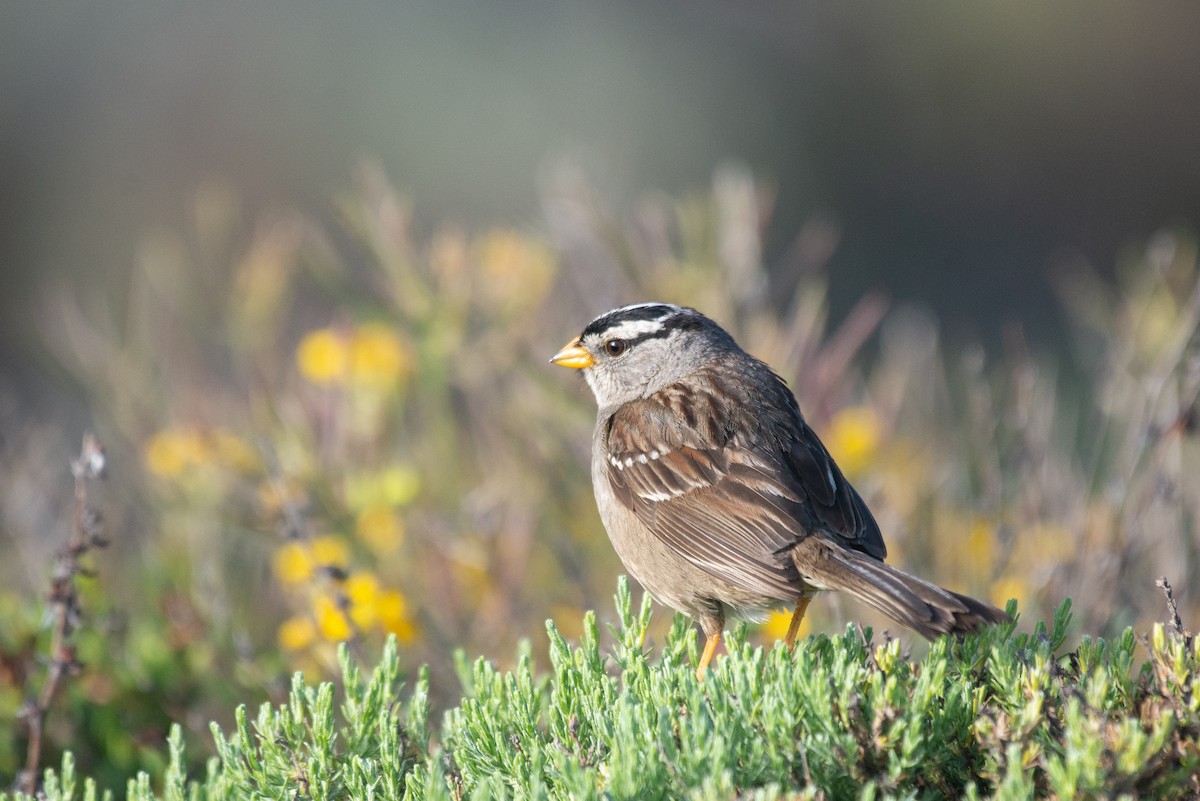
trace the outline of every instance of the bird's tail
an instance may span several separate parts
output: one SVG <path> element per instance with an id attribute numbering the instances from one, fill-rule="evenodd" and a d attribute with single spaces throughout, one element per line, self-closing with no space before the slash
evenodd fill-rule
<path id="1" fill-rule="evenodd" d="M 1008 622 L 1012 619 L 1004 612 L 987 603 L 945 589 L 916 577 L 866 554 L 839 547 L 816 536 L 810 536 L 793 549 L 792 557 L 801 575 L 812 586 L 844 592 L 900 624 L 910 628 L 929 639 L 948 633 L 962 634 L 976 631 L 986 624 Z"/>

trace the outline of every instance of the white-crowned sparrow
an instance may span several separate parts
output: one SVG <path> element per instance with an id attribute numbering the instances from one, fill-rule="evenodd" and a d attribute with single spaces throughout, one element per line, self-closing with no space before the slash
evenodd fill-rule
<path id="1" fill-rule="evenodd" d="M 884 563 L 886 549 L 874 517 L 804 419 L 787 384 L 766 365 L 743 351 L 726 331 L 696 310 L 663 303 L 644 303 L 619 308 L 598 317 L 550 361 L 582 371 L 600 406 L 593 438 L 592 478 L 599 512 L 615 549 L 628 570 L 657 600 L 698 620 L 707 640 L 698 670 L 702 674 L 716 649 L 727 617 L 754 617 L 784 605 L 796 606 L 786 640 L 790 646 L 811 596 L 818 589 L 840 590 L 926 637 L 974 631 L 984 624 L 1010 620 L 1005 613 L 984 602 L 946 590 Z"/>

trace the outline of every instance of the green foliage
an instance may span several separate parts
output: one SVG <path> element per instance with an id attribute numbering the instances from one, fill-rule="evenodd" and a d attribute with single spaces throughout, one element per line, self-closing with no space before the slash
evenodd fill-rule
<path id="1" fill-rule="evenodd" d="M 81 669 L 57 692 L 46 719 L 40 765 L 57 764 L 68 747 L 79 771 L 112 788 L 141 771 L 161 776 L 170 756 L 158 748 L 174 721 L 181 726 L 190 776 L 200 774 L 212 752 L 207 721 L 236 732 L 235 705 L 284 702 L 295 670 L 315 682 L 337 675 L 341 642 L 364 664 L 375 661 L 388 634 L 396 634 L 400 672 L 454 664 L 454 653 L 508 654 L 520 640 L 537 640 L 548 615 L 591 661 L 566 672 L 558 637 L 550 654 L 528 651 L 509 680 L 460 659 L 464 704 L 452 669 L 429 675 L 430 705 L 455 711 L 437 738 L 447 759 L 411 773 L 434 789 L 475 769 L 463 792 L 487 795 L 501 774 L 472 761 L 471 704 L 506 706 L 507 681 L 539 675 L 524 712 L 531 732 L 576 731 L 578 763 L 546 779 L 557 758 L 547 745 L 537 771 L 517 752 L 504 757 L 549 788 L 626 781 L 601 756 L 605 739 L 640 736 L 657 747 L 659 725 L 681 726 L 648 706 L 624 719 L 575 709 L 585 691 L 597 711 L 632 702 L 626 684 L 669 698 L 688 679 L 667 669 L 694 657 L 692 639 L 661 615 L 650 629 L 655 661 L 642 658 L 626 624 L 608 652 L 582 611 L 602 606 L 619 563 L 599 523 L 586 470 L 593 402 L 576 375 L 546 365 L 546 358 L 596 313 L 615 303 L 658 298 L 696 306 L 723 322 L 746 348 L 786 376 L 813 426 L 885 528 L 891 563 L 998 605 L 1015 597 L 1028 617 L 1047 616 L 1063 596 L 1077 601 L 1073 628 L 1119 641 L 1128 624 L 1144 632 L 1162 608 L 1152 580 L 1165 575 L 1177 585 L 1184 619 L 1200 618 L 1200 597 L 1185 577 L 1200 575 L 1199 374 L 1200 264 L 1193 236 L 1164 231 L 1130 254 L 1113 282 L 1083 271 L 1061 280 L 1077 375 L 1012 335 L 997 354 L 940 337 L 935 322 L 869 295 L 839 319 L 828 309 L 823 261 L 836 243 L 820 224 L 800 231 L 804 271 L 768 271 L 761 256 L 770 195 L 739 171 L 720 170 L 709 193 L 645 198 L 631 216 L 603 208 L 577 186 L 546 184 L 546 218 L 513 230 L 418 219 L 379 169 L 367 169 L 329 213 L 253 210 L 229 186 L 203 185 L 175 224 L 148 234 L 126 279 L 89 293 L 66 285 L 48 292 L 41 348 L 74 386 L 111 458 L 111 479 L 92 488 L 111 545 L 79 575 L 82 617 L 73 642 Z M 0 720 L 17 721 L 52 660 L 46 594 L 54 558 L 74 520 L 63 455 L 78 439 L 0 407 Z M 736 756 L 730 786 L 785 764 L 841 787 L 822 755 L 850 745 L 813 742 L 799 764 Z M 691 730 L 723 712 L 711 692 L 678 733 L 712 758 L 740 729 Z M 805 621 L 826 634 L 883 622 L 868 609 L 821 601 Z M 27 760 L 27 727 L 0 725 L 0 786 L 8 786 Z M 1088 644 L 1112 683 L 1137 696 L 1131 653 Z M 1067 761 L 1060 768 L 998 773 L 993 782 L 1078 782 Z M 842 639 L 817 637 L 794 660 L 831 666 Z M 789 623 L 786 613 L 749 630 L 740 648 L 773 643 Z M 976 769 L 925 759 L 949 786 Z M 640 769 L 679 783 L 686 758 Z M 877 645 L 867 650 L 902 673 L 908 662 Z M 595 679 L 613 668 L 622 671 L 615 687 Z M 517 730 L 526 751 L 541 741 Z"/>
<path id="2" fill-rule="evenodd" d="M 920 662 L 908 659 L 897 640 L 876 641 L 870 629 L 807 638 L 793 651 L 751 645 L 742 626 L 702 682 L 694 674 L 695 639 L 688 623 L 678 615 L 660 648 L 646 646 L 651 601 L 636 606 L 624 580 L 617 592 L 618 623 L 606 648 L 595 613 L 587 613 L 580 643 L 572 645 L 548 622 L 551 673 L 539 676 L 527 651 L 508 672 L 482 659 L 466 666 L 466 695 L 433 733 L 428 729 L 427 674 L 423 672 L 403 704 L 399 699 L 399 662 L 394 639 L 368 681 L 342 648 L 341 705 L 330 683 L 311 688 L 297 673 L 286 705 L 262 705 L 252 722 L 242 707 L 231 735 L 212 727 L 218 750 L 203 779 L 187 780 L 180 729 L 170 732 L 166 773 L 158 790 L 144 773 L 128 783 L 128 799 L 466 799 L 877 798 L 1192 797 L 1200 788 L 1200 640 L 1157 624 L 1146 642 L 1129 630 L 1114 641 L 1086 638 L 1074 650 L 1063 652 L 1071 603 L 1062 603 L 1052 623 L 1020 635 L 1008 624 L 959 640 L 943 637 Z M 46 800 L 97 799 L 95 782 L 80 782 L 69 753 L 58 772 L 46 772 Z"/>
<path id="3" fill-rule="evenodd" d="M 341 649 L 344 700 L 340 708 L 342 724 L 339 728 L 335 711 L 333 685 L 325 682 L 315 689 L 306 684 L 301 673 L 294 676 L 288 704 L 277 709 L 264 703 L 252 725 L 243 706 L 236 714 L 236 732 L 227 738 L 214 723 L 213 730 L 218 756 L 203 791 L 208 798 L 287 798 L 296 793 L 306 797 L 401 798 L 419 757 L 429 749 L 426 728 L 428 679 L 424 672 L 418 679 L 402 719 L 397 698 L 399 662 L 394 637 L 386 647 L 380 664 L 369 681 L 364 681 L 345 648 Z"/>

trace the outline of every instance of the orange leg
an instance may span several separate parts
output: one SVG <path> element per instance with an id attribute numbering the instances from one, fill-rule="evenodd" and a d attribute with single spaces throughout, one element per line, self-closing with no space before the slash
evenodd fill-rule
<path id="1" fill-rule="evenodd" d="M 705 647 L 700 659 L 697 669 L 697 679 L 703 682 L 705 673 L 721 640 L 721 634 L 719 629 L 717 632 L 707 637 Z"/>
<path id="2" fill-rule="evenodd" d="M 807 608 L 811 600 L 812 595 L 804 595 L 797 603 L 788 628 L 785 638 L 785 645 L 790 648 L 794 645 L 798 631 L 805 614 Z"/>

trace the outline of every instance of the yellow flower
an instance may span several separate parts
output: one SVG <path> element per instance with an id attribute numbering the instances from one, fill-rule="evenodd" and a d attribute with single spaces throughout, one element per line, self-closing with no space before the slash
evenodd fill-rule
<path id="1" fill-rule="evenodd" d="M 380 476 L 380 500 L 393 506 L 404 506 L 410 503 L 416 496 L 420 486 L 419 477 L 416 471 L 410 468 L 398 466 L 393 466 L 384 470 Z"/>
<path id="2" fill-rule="evenodd" d="M 143 447 L 143 456 L 147 469 L 153 474 L 163 478 L 172 478 L 178 476 L 189 467 L 207 462 L 211 456 L 211 450 L 203 437 L 196 430 L 187 428 L 167 429 L 155 433 Z"/>
<path id="3" fill-rule="evenodd" d="M 282 582 L 289 584 L 298 584 L 308 581 L 313 577 L 315 570 L 314 560 L 311 551 L 306 544 L 298 542 L 288 542 L 274 553 L 273 564 L 276 575 Z"/>
<path id="4" fill-rule="evenodd" d="M 330 641 L 343 641 L 352 638 L 353 631 L 348 620 L 334 599 L 328 595 L 322 594 L 316 597 L 314 604 L 314 614 L 316 621 L 316 626 L 321 636 Z"/>
<path id="5" fill-rule="evenodd" d="M 411 643 L 415 638 L 417 633 L 415 625 L 408 613 L 407 601 L 398 590 L 390 590 L 383 593 L 378 600 L 379 619 L 383 629 L 389 633 L 394 634 L 401 643 Z"/>
<path id="6" fill-rule="evenodd" d="M 339 538 L 327 535 L 316 538 L 310 542 L 288 542 L 278 549 L 274 556 L 274 571 L 281 581 L 288 584 L 299 584 L 311 580 L 319 569 L 328 567 L 345 568 L 349 561 L 349 550 L 347 544 Z"/>
<path id="7" fill-rule="evenodd" d="M 970 563 L 967 568 L 976 573 L 989 570 L 995 561 L 995 548 L 996 544 L 995 529 L 985 517 L 977 516 L 971 524 L 967 535 L 966 548 L 966 555 Z"/>
<path id="8" fill-rule="evenodd" d="M 404 526 L 399 516 L 388 505 L 371 505 L 362 510 L 357 516 L 356 531 L 360 540 L 379 556 L 385 556 L 395 552 L 402 543 L 404 535 Z"/>
<path id="9" fill-rule="evenodd" d="M 373 506 L 401 507 L 410 503 L 416 496 L 420 488 L 419 475 L 412 468 L 401 466 L 392 466 L 381 471 L 348 475 L 346 479 L 345 490 L 347 504 L 354 509 L 363 509 Z"/>
<path id="10" fill-rule="evenodd" d="M 1028 566 L 1041 567 L 1048 567 L 1070 559 L 1081 547 L 1081 538 L 1060 523 L 1039 521 L 1019 528 L 1012 560 Z"/>
<path id="11" fill-rule="evenodd" d="M 990 595 L 1002 608 L 1009 599 L 1016 599 L 1020 610 L 1025 610 L 1029 589 L 1027 583 L 1022 579 L 1009 575 L 1005 575 L 993 582 L 990 589 Z"/>
<path id="12" fill-rule="evenodd" d="M 278 642 L 283 649 L 293 651 L 305 650 L 315 640 L 317 632 L 313 622 L 306 617 L 297 616 L 288 619 L 281 624 L 278 633 Z"/>
<path id="13" fill-rule="evenodd" d="M 330 567 L 345 568 L 349 561 L 349 550 L 345 541 L 337 537 L 326 535 L 313 539 L 311 546 L 311 552 L 316 565 L 320 567 Z"/>
<path id="14" fill-rule="evenodd" d="M 792 611 L 775 610 L 771 613 L 761 627 L 763 634 L 771 640 L 783 640 L 786 636 L 792 617 Z M 807 614 L 802 621 L 797 633 L 797 638 L 803 638 L 812 632 L 811 619 Z"/>
<path id="15" fill-rule="evenodd" d="M 407 375 L 411 367 L 412 359 L 405 345 L 392 329 L 383 324 L 374 323 L 361 326 L 353 335 L 349 344 L 349 373 L 352 380 L 363 385 L 382 388 L 390 386 Z"/>
<path id="16" fill-rule="evenodd" d="M 869 406 L 862 405 L 845 408 L 836 413 L 830 422 L 828 433 L 822 438 L 830 453 L 841 468 L 848 476 L 860 474 L 877 452 L 882 437 L 882 425 L 875 411 Z"/>
<path id="17" fill-rule="evenodd" d="M 343 337 L 333 330 L 326 328 L 312 331 L 303 338 L 297 348 L 296 356 L 297 364 L 302 375 L 313 383 L 328 384 L 342 379 L 346 375 L 349 360 L 348 349 Z"/>
<path id="18" fill-rule="evenodd" d="M 349 614 L 355 625 L 360 630 L 369 630 L 374 626 L 378 618 L 379 610 L 380 590 L 377 579 L 372 574 L 359 572 L 348 577 L 344 585 L 344 591 L 349 602 Z"/>

